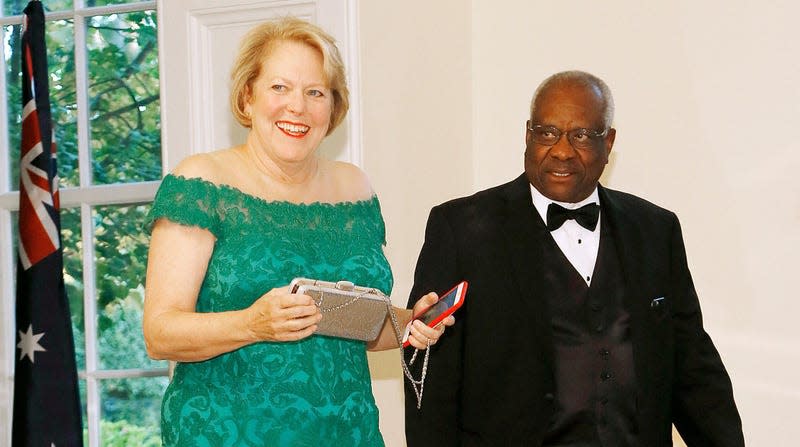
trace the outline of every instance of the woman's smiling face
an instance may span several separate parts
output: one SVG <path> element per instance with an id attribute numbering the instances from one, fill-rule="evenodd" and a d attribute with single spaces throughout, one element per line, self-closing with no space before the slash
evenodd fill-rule
<path id="1" fill-rule="evenodd" d="M 299 162 L 305 160 L 315 152 L 328 131 L 333 103 L 333 98 L 323 68 L 323 59 L 319 51 L 301 42 L 283 41 L 275 43 L 262 65 L 261 72 L 252 85 L 251 92 L 245 111 L 251 118 L 251 141 L 255 141 L 258 150 L 264 151 L 275 162 Z"/>

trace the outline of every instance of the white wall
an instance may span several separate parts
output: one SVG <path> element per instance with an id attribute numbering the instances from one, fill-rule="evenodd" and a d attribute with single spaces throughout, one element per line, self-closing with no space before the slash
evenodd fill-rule
<path id="1" fill-rule="evenodd" d="M 415 0 L 409 2 L 369 1 L 359 2 L 361 53 L 363 164 L 380 199 L 387 228 L 387 255 L 392 265 L 395 281 L 392 299 L 396 305 L 405 307 L 412 283 L 414 265 L 422 243 L 427 215 L 432 205 L 467 193 L 473 189 L 471 121 L 470 9 L 462 6 L 463 2 L 451 0 L 431 2 Z M 404 412 L 399 354 L 396 350 L 370 355 L 373 388 L 381 411 L 381 429 L 388 447 L 404 445 Z"/>
<path id="2" fill-rule="evenodd" d="M 793 129 L 800 116 L 800 34 L 796 25 L 800 6 L 788 0 L 765 2 L 751 0 L 647 2 L 630 1 L 453 1 L 359 2 L 365 166 L 382 200 L 389 239 L 388 253 L 396 276 L 395 303 L 405 302 L 430 206 L 508 180 L 522 172 L 524 129 L 530 95 L 541 80 L 555 71 L 576 68 L 593 72 L 606 80 L 615 94 L 617 143 L 603 183 L 640 195 L 677 212 L 682 222 L 690 262 L 707 325 L 731 374 L 749 445 L 791 446 L 800 436 L 796 407 L 800 406 L 800 333 L 795 328 L 800 302 L 791 291 L 800 247 L 800 148 Z M 372 357 L 383 430 L 389 446 L 402 445 L 402 410 L 396 352 Z"/>

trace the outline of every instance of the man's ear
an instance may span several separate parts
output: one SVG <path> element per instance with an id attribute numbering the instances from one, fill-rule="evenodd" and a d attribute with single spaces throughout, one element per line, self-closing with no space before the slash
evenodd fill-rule
<path id="1" fill-rule="evenodd" d="M 530 146 L 531 142 L 531 133 L 530 129 L 531 121 L 527 119 L 526 123 L 525 128 L 526 131 L 525 136 L 526 147 Z"/>
<path id="2" fill-rule="evenodd" d="M 615 141 L 616 133 L 616 129 L 614 128 L 610 128 L 606 137 L 604 141 L 605 145 L 606 155 L 608 156 L 610 153 L 613 147 Z"/>

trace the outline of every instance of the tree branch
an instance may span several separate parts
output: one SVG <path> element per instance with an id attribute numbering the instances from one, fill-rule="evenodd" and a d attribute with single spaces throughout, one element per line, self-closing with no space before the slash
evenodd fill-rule
<path id="1" fill-rule="evenodd" d="M 161 97 L 158 95 L 153 95 L 140 100 L 134 103 L 120 108 L 106 113 L 98 116 L 92 119 L 92 121 L 99 120 L 108 120 L 115 117 L 133 110 L 138 110 L 139 106 L 143 106 L 153 102 L 159 99 Z"/>

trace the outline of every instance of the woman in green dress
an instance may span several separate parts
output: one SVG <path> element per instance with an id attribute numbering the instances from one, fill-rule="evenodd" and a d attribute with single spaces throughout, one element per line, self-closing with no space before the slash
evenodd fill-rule
<path id="1" fill-rule="evenodd" d="M 290 293 L 286 285 L 296 276 L 331 281 L 345 280 L 391 293 L 392 275 L 383 251 L 385 231 L 378 201 L 364 173 L 352 164 L 320 158 L 318 144 L 341 123 L 348 109 L 348 92 L 341 58 L 332 38 L 316 26 L 297 19 L 287 18 L 254 27 L 244 39 L 234 66 L 231 102 L 235 118 L 250 131 L 244 145 L 189 157 L 164 179 L 151 210 L 153 225 L 146 285 L 144 332 L 149 356 L 178 362 L 162 404 L 162 435 L 165 446 L 383 446 L 365 351 L 398 348 L 397 338 L 388 318 L 377 340 L 369 343 L 314 334 L 322 315 L 310 296 Z M 445 327 L 430 328 L 415 320 L 409 341 L 421 350 L 441 336 Z M 394 308 L 402 328 L 411 320 L 412 310 Z M 436 302 L 437 296 L 430 292 L 415 306 L 415 312 Z M 444 325 L 454 324 L 451 316 Z"/>

